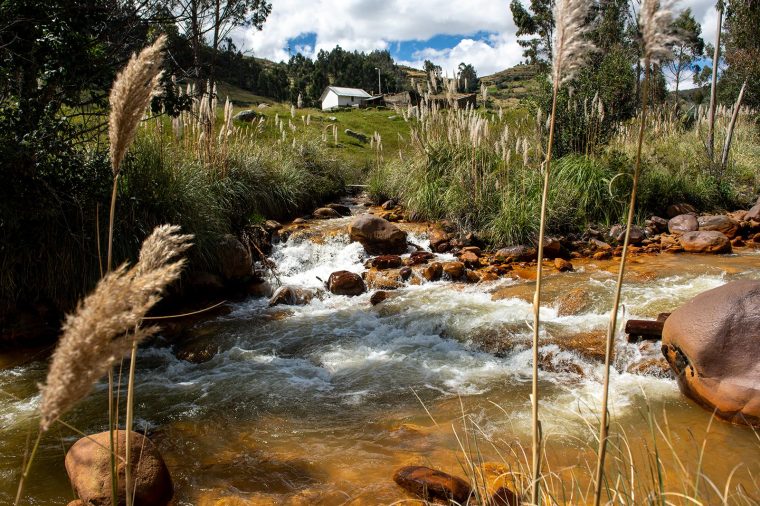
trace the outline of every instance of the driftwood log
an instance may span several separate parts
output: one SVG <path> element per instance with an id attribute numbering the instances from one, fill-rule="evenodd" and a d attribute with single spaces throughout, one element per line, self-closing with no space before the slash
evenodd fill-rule
<path id="1" fill-rule="evenodd" d="M 670 313 L 661 313 L 656 320 L 629 320 L 626 322 L 625 331 L 628 336 L 628 342 L 638 342 L 642 340 L 647 340 L 656 341 L 661 339 L 664 325 L 666 320 L 670 315 Z"/>

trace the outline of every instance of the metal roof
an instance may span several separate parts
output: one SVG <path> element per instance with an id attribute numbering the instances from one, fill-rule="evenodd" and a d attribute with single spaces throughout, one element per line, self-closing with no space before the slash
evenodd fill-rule
<path id="1" fill-rule="evenodd" d="M 354 97 L 361 98 L 371 98 L 371 95 L 365 91 L 361 89 L 341 87 L 332 86 L 328 86 L 323 94 L 323 98 L 328 91 L 332 91 L 340 96 Z"/>

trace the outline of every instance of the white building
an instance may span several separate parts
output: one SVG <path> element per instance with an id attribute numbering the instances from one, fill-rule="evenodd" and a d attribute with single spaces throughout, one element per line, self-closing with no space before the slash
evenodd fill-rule
<path id="1" fill-rule="evenodd" d="M 321 97 L 322 110 L 328 110 L 340 107 L 357 107 L 366 100 L 373 97 L 365 91 L 361 89 L 328 86 L 324 91 Z"/>

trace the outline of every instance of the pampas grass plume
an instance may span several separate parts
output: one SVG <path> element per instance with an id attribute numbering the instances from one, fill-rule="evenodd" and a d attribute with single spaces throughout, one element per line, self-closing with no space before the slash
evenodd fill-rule
<path id="1" fill-rule="evenodd" d="M 577 72 L 585 65 L 587 57 L 595 48 L 588 36 L 590 26 L 586 20 L 591 3 L 587 0 L 557 0 L 554 7 L 554 17 L 556 25 L 554 39 L 552 65 L 552 80 L 561 84 L 572 79 Z"/>
<path id="2" fill-rule="evenodd" d="M 179 227 L 165 225 L 159 227 L 144 241 L 137 264 L 129 269 L 126 264 L 107 274 L 101 279 L 94 291 L 81 301 L 76 311 L 67 317 L 62 329 L 63 333 L 53 356 L 45 385 L 41 387 L 41 430 L 46 431 L 53 422 L 65 413 L 90 392 L 94 384 L 119 360 L 131 350 L 133 342 L 139 342 L 159 330 L 155 326 L 141 327 L 142 318 L 159 301 L 167 286 L 178 278 L 185 263 L 184 259 L 172 261 L 190 247 L 192 235 L 178 235 Z"/>
<path id="3" fill-rule="evenodd" d="M 139 55 L 133 55 L 127 65 L 117 76 L 111 91 L 109 99 L 111 110 L 109 120 L 109 131 L 110 155 L 113 174 L 118 175 L 124 157 L 136 134 L 139 123 L 151 99 L 157 92 L 162 74 L 161 67 L 163 59 L 161 52 L 166 41 L 166 37 L 162 34 L 152 45 L 142 50 Z"/>
<path id="4" fill-rule="evenodd" d="M 639 14 L 639 22 L 643 45 L 643 61 L 657 64 L 669 59 L 672 55 L 671 50 L 673 45 L 678 42 L 680 38 L 678 34 L 673 28 L 673 9 L 676 2 L 672 0 L 667 0 L 663 2 L 659 0 L 643 0 L 641 6 Z"/>

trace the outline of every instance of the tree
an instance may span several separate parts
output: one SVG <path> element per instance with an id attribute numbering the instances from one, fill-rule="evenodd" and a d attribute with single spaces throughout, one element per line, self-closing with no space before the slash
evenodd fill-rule
<path id="1" fill-rule="evenodd" d="M 748 2 L 737 0 L 732 0 L 727 4 L 724 34 L 725 47 L 724 58 L 726 67 L 720 78 L 721 87 L 720 94 L 721 101 L 728 103 L 735 103 L 743 83 L 747 82 L 744 98 L 744 104 L 755 109 L 760 108 L 760 37 L 758 37 L 758 26 L 760 26 L 760 4 L 756 2 Z"/>
<path id="2" fill-rule="evenodd" d="M 678 41 L 673 48 L 673 58 L 666 63 L 666 67 L 672 76 L 675 82 L 675 90 L 676 100 L 678 100 L 678 91 L 685 72 L 689 72 L 696 73 L 700 68 L 694 63 L 699 60 L 703 56 L 705 48 L 705 43 L 701 36 L 701 26 L 694 18 L 690 9 L 685 9 L 676 19 L 673 25 L 680 37 Z"/>
<path id="3" fill-rule="evenodd" d="M 530 0 L 530 11 L 526 10 L 519 0 L 512 0 L 510 8 L 517 30 L 516 36 L 536 36 L 528 39 L 522 39 L 517 42 L 524 48 L 524 54 L 529 64 L 546 64 L 550 61 L 552 53 L 552 44 L 554 25 L 551 0 Z"/>
<path id="4" fill-rule="evenodd" d="M 476 93 L 479 89 L 479 79 L 476 71 L 472 64 L 460 63 L 458 70 L 458 91 L 464 93 Z"/>
<path id="5" fill-rule="evenodd" d="M 171 4 L 176 20 L 183 27 L 184 31 L 192 46 L 194 75 L 197 79 L 201 77 L 201 51 L 207 37 L 211 36 L 210 46 L 212 51 L 208 78 L 212 86 L 215 79 L 214 69 L 220 42 L 227 37 L 234 28 L 242 26 L 250 26 L 260 30 L 271 12 L 271 4 L 265 0 L 168 0 Z"/>

